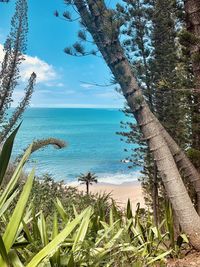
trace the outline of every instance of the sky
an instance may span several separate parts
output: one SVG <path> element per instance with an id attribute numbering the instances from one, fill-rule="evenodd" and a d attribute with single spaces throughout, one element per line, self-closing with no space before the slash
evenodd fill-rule
<path id="1" fill-rule="evenodd" d="M 67 22 L 54 16 L 55 9 L 61 13 L 68 9 L 62 0 L 28 0 L 28 14 L 29 26 L 27 50 L 26 55 L 26 59 L 21 68 L 21 78 L 19 86 L 15 89 L 13 97 L 14 99 L 13 106 L 16 106 L 19 101 L 23 96 L 25 86 L 31 72 L 35 71 L 37 75 L 37 82 L 31 102 L 32 107 L 75 107 L 116 108 L 122 108 L 124 102 L 123 97 L 116 92 L 113 86 L 100 87 L 92 84 L 110 84 L 112 77 L 111 73 L 102 58 L 93 56 L 77 57 L 69 56 L 64 53 L 64 48 L 73 44 L 77 39 L 77 34 L 79 27 L 78 22 Z M 0 61 L 2 60 L 3 54 L 3 44 L 9 32 L 11 18 L 14 13 L 15 1 L 10 0 L 10 3 L 0 3 Z M 117 0 L 106 0 L 110 6 L 115 4 Z"/>

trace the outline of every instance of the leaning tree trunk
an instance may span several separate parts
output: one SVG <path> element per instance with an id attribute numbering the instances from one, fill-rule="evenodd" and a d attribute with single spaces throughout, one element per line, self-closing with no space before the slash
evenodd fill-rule
<path id="1" fill-rule="evenodd" d="M 175 141 L 169 134 L 161 124 L 157 119 L 157 121 L 158 125 L 163 136 L 173 156 L 179 170 L 179 171 L 183 173 L 185 177 L 186 178 L 191 182 L 196 192 L 197 196 L 197 211 L 199 215 L 200 213 L 200 175 L 199 173 L 192 163 L 183 151 L 177 144 Z"/>
<path id="2" fill-rule="evenodd" d="M 147 141 L 150 149 L 152 152 L 165 187 L 167 194 L 178 217 L 181 226 L 185 232 L 189 237 L 191 242 L 196 249 L 200 249 L 200 219 L 193 206 L 180 175 L 171 152 L 166 142 L 161 133 L 157 120 L 149 108 L 136 81 L 129 63 L 120 44 L 118 37 L 119 33 L 119 26 L 113 16 L 113 11 L 107 9 L 103 0 L 98 0 L 94 1 L 90 0 L 85 1 L 81 0 L 73 0 L 81 16 L 83 24 L 87 27 L 106 62 L 120 86 L 125 97 L 140 127 L 144 137 Z"/>
<path id="3" fill-rule="evenodd" d="M 192 101 L 191 105 L 192 113 L 191 119 L 192 125 L 192 147 L 197 150 L 200 150 L 200 93 L 200 38 L 200 0 L 186 0 L 185 2 L 186 24 L 188 33 L 189 32 L 190 36 L 188 41 L 189 47 L 192 63 L 192 67 L 194 75 L 195 80 L 195 87 L 198 91 L 192 97 Z M 195 185 L 197 186 L 197 204 L 198 212 L 200 212 L 200 192 L 199 185 Z M 200 171 L 199 167 L 197 171 Z"/>
<path id="4" fill-rule="evenodd" d="M 199 40 L 195 43 L 190 42 L 190 47 L 191 55 L 193 66 L 193 70 L 195 77 L 195 86 L 199 92 L 193 96 L 193 100 L 195 104 L 193 108 L 194 117 L 192 115 L 193 141 L 193 147 L 200 150 L 200 131 L 199 127 L 200 123 L 199 119 L 200 113 L 200 52 L 200 0 L 186 0 L 185 3 L 186 19 L 187 25 L 187 29 L 194 37 L 193 39 L 197 38 Z M 174 159 L 181 173 L 183 173 L 185 177 L 191 182 L 196 192 L 197 196 L 197 210 L 200 215 L 200 174 L 186 155 L 183 151 L 177 144 L 174 140 L 168 133 L 158 120 L 158 125 L 169 148 L 174 157 Z"/>

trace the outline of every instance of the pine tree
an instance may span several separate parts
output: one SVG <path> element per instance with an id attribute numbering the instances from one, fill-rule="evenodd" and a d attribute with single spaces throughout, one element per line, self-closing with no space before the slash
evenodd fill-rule
<path id="1" fill-rule="evenodd" d="M 193 86 L 196 90 L 191 91 L 190 97 L 191 115 L 191 149 L 189 150 L 189 154 L 194 163 L 196 167 L 200 170 L 200 161 L 199 159 L 200 151 L 200 96 L 199 91 L 200 93 L 200 41 L 199 37 L 200 31 L 200 0 L 195 1 L 191 1 L 185 1 L 185 6 L 184 4 L 185 10 L 185 28 L 182 32 L 180 36 L 180 40 L 184 48 L 184 51 L 187 56 L 188 61 L 191 63 L 193 76 L 194 74 Z"/>
<path id="2" fill-rule="evenodd" d="M 30 77 L 27 85 L 24 91 L 24 96 L 18 105 L 14 110 L 11 115 L 8 115 L 8 111 L 10 107 L 13 100 L 12 96 L 15 89 L 19 82 L 20 76 L 20 67 L 21 63 L 25 60 L 25 56 L 26 48 L 28 27 L 27 12 L 27 0 L 17 0 L 15 9 L 15 13 L 11 21 L 11 30 L 9 35 L 5 43 L 4 48 L 4 57 L 1 65 L 0 78 L 0 144 L 4 142 L 6 138 L 13 129 L 29 104 L 31 97 L 33 93 L 36 79 L 36 74 L 33 72 Z M 60 149 L 65 147 L 65 142 L 54 138 L 47 138 L 49 139 L 40 140 L 33 142 L 32 153 L 40 149 L 49 145 L 53 145 L 55 147 Z M 15 169 L 15 163 L 11 162 L 9 166 L 8 171 L 4 183 L 7 183 L 11 177 L 13 172 Z M 16 160 L 20 158 L 19 156 Z"/>
<path id="3" fill-rule="evenodd" d="M 176 24 L 178 24 L 176 15 L 177 7 L 172 1 L 165 1 L 161 0 L 150 3 L 142 0 L 126 1 L 126 8 L 119 7 L 119 11 L 125 16 L 126 26 L 123 32 L 129 37 L 124 42 L 129 58 L 137 70 L 135 72 L 138 81 L 152 110 L 160 120 L 180 144 L 185 148 L 188 137 L 189 128 L 186 122 L 187 106 L 187 97 L 177 89 L 182 88 L 182 79 L 180 79 L 180 62 L 179 47 L 176 41 L 177 29 Z M 157 222 L 156 218 L 158 203 L 158 194 L 162 200 L 164 195 L 163 187 L 151 154 L 147 148 L 144 154 L 144 146 L 141 148 L 136 148 L 136 153 L 132 157 L 139 153 L 143 155 L 144 160 L 142 174 L 143 172 L 142 184 L 144 191 L 147 196 L 148 204 L 153 205 L 154 217 Z M 128 137 L 129 144 L 131 138 L 134 143 L 141 143 L 138 139 L 138 134 L 131 130 L 128 134 L 123 134 Z M 159 188 L 160 194 L 157 193 Z"/>
<path id="4" fill-rule="evenodd" d="M 17 122 L 20 118 L 25 109 L 28 105 L 33 92 L 35 82 L 36 78 L 36 74 L 32 73 L 27 86 L 25 89 L 25 93 L 24 97 L 21 101 L 18 106 L 10 116 L 8 116 L 7 112 L 10 107 L 13 100 L 12 97 L 13 92 L 19 82 L 20 75 L 19 68 L 24 59 L 24 54 L 26 51 L 27 34 L 28 30 L 27 11 L 27 4 L 26 0 L 19 0 L 16 2 L 15 13 L 11 21 L 11 30 L 9 35 L 5 43 L 4 48 L 4 53 L 5 53 L 1 68 L 0 75 L 0 123 L 1 127 L 0 138 L 0 143 L 4 141 L 7 136 L 10 132 L 15 126 Z"/>
<path id="5" fill-rule="evenodd" d="M 175 1 L 171 0 L 166 1 L 162 0 L 155 0 L 154 9 L 152 16 L 152 22 L 153 26 L 152 35 L 153 55 L 151 65 L 151 72 L 155 93 L 155 111 L 158 118 L 174 138 L 184 149 L 187 145 L 189 129 L 187 127 L 188 123 L 186 114 L 188 113 L 187 104 L 187 99 L 184 94 L 180 91 L 182 84 L 180 84 L 179 74 L 179 70 L 178 68 L 180 60 L 178 52 L 178 44 L 176 40 L 177 35 L 176 22 L 176 14 L 175 12 L 177 8 Z"/>
<path id="6" fill-rule="evenodd" d="M 123 42 L 123 44 L 130 62 L 133 66 L 138 82 L 144 93 L 152 111 L 154 111 L 152 80 L 150 69 L 151 56 L 153 47 L 152 46 L 151 37 L 152 23 L 150 15 L 152 11 L 152 5 L 143 0 L 130 1 L 124 0 L 126 4 L 125 7 L 118 5 L 118 10 L 125 21 L 125 27 L 122 32 L 126 38 Z M 142 136 L 137 125 L 129 122 L 122 125 L 127 131 L 119 133 L 126 138 L 126 142 L 129 143 L 137 144 L 140 145 L 133 149 L 132 150 L 128 160 L 133 163 L 133 167 L 139 165 L 142 170 L 142 177 L 140 178 L 145 196 L 145 201 L 148 206 L 150 205 L 153 209 L 155 223 L 158 224 L 158 208 L 159 204 L 158 187 L 157 170 L 156 165 L 149 150 L 144 141 L 142 141 Z M 126 107 L 124 111 L 127 116 L 131 113 Z"/>

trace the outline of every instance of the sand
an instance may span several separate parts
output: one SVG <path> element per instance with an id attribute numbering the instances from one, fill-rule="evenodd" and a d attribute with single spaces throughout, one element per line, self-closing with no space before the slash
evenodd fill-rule
<path id="1" fill-rule="evenodd" d="M 139 202 L 141 207 L 145 207 L 144 203 L 144 199 L 142 194 L 142 190 L 141 186 L 139 182 L 132 182 L 130 183 L 124 183 L 119 185 L 102 183 L 95 184 L 91 186 L 90 187 L 90 192 L 94 194 L 99 193 L 111 193 L 111 197 L 116 200 L 119 206 L 123 207 L 127 207 L 126 206 L 128 199 L 130 199 L 132 205 L 132 208 L 134 211 L 136 206 Z M 78 188 L 80 191 L 84 191 L 85 193 L 85 185 L 79 185 Z"/>

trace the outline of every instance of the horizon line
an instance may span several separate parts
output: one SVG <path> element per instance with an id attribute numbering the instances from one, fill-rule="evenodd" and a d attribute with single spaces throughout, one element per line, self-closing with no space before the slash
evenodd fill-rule
<path id="1" fill-rule="evenodd" d="M 115 107 L 109 106 L 111 107 L 107 106 L 109 107 L 85 107 L 80 106 L 79 108 L 79 106 L 75 107 L 69 107 L 71 106 L 67 107 L 61 106 L 62 107 L 57 106 L 53 107 L 55 106 L 37 106 L 39 107 L 35 106 L 36 107 L 32 106 L 28 106 L 30 107 L 27 107 L 27 109 L 35 109 L 33 108 L 37 109 L 36 108 L 46 109 L 50 108 L 48 109 L 52 108 L 53 110 L 53 108 L 60 109 L 121 109 L 124 107 Z M 11 108 L 16 108 L 16 106 L 11 106 Z"/>

